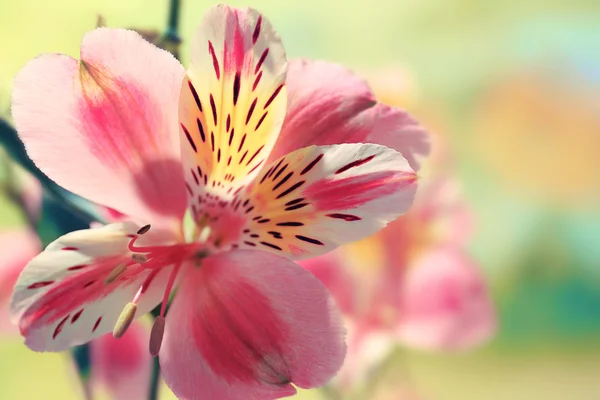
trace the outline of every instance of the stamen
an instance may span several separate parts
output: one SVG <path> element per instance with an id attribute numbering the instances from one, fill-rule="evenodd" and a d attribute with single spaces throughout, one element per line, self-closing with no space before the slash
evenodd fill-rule
<path id="1" fill-rule="evenodd" d="M 132 256 L 132 260 L 137 263 L 141 264 L 145 264 L 148 260 L 147 256 L 143 254 L 135 253 Z"/>
<path id="2" fill-rule="evenodd" d="M 148 224 L 140 228 L 137 232 L 138 235 L 142 235 L 146 233 L 150 230 L 151 226 L 152 225 Z"/>
<path id="3" fill-rule="evenodd" d="M 126 264 L 120 264 L 116 267 L 115 267 L 105 279 L 104 284 L 109 284 L 115 281 L 126 269 Z"/>
<path id="4" fill-rule="evenodd" d="M 158 316 L 155 320 L 151 330 L 149 345 L 150 354 L 154 357 L 158 356 L 161 346 L 164 334 L 165 324 L 165 318 L 162 316 Z"/>
<path id="5" fill-rule="evenodd" d="M 203 228 L 200 233 L 198 240 L 199 242 L 204 243 L 207 241 L 211 233 L 211 229 L 208 225 L 204 227 Z"/>
<path id="6" fill-rule="evenodd" d="M 160 316 L 164 316 L 165 314 L 169 299 L 169 296 L 175 281 L 177 275 L 182 264 L 182 260 L 179 260 L 173 269 L 169 278 L 164 294 L 160 312 Z"/>
<path id="7" fill-rule="evenodd" d="M 137 304 L 130 302 L 125 307 L 119 317 L 114 327 L 113 332 L 113 337 L 117 339 L 121 338 L 125 333 L 131 324 L 135 317 L 137 309 Z"/>

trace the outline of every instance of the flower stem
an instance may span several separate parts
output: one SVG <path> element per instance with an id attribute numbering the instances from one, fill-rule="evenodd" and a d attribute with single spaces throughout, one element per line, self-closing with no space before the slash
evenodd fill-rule
<path id="1" fill-rule="evenodd" d="M 181 0 L 170 0 L 169 5 L 169 13 L 166 31 L 160 40 L 159 46 L 173 54 L 178 60 L 180 57 L 179 50 L 179 46 L 181 43 L 181 39 L 179 35 L 179 23 L 181 7 Z"/>
<path id="2" fill-rule="evenodd" d="M 149 397 L 147 398 L 150 400 L 158 400 L 159 396 L 160 371 L 159 359 L 158 357 L 154 357 L 153 360 L 151 376 L 150 385 Z"/>

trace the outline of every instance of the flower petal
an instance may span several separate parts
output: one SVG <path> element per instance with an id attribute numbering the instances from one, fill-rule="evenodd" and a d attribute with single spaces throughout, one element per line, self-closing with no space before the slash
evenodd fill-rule
<path id="1" fill-rule="evenodd" d="M 0 232 L 0 254 L 2 254 L 2 259 L 0 263 L 0 333 L 16 333 L 16 328 L 10 323 L 9 300 L 10 294 L 17 280 L 19 275 L 25 266 L 41 249 L 41 245 L 37 236 L 33 232 L 26 228 L 22 228 Z"/>
<path id="2" fill-rule="evenodd" d="M 210 9 L 193 37 L 191 55 L 191 64 L 181 90 L 180 105 L 181 143 L 189 194 L 195 204 L 207 193 L 229 198 L 234 188 L 249 180 L 258 173 L 258 167 L 265 162 L 278 136 L 285 114 L 287 100 L 285 86 L 286 60 L 282 43 L 268 20 L 251 8 L 235 9 L 223 4 Z"/>
<path id="3" fill-rule="evenodd" d="M 188 270 L 181 286 L 167 316 L 165 337 L 160 356 L 160 361 L 165 381 L 179 398 L 194 399 L 261 400 L 293 395 L 296 391 L 290 383 L 303 388 L 320 386 L 333 377 L 342 364 L 345 350 L 341 320 L 325 287 L 309 272 L 285 258 L 265 252 L 240 250 L 216 255 L 203 261 L 201 267 Z"/>
<path id="4" fill-rule="evenodd" d="M 491 298 L 483 278 L 474 264 L 466 255 L 455 249 L 443 247 L 432 251 L 423 257 L 413 266 L 406 271 L 405 280 L 401 298 L 400 312 L 401 318 L 398 325 L 398 334 L 403 343 L 412 347 L 432 350 L 447 349 L 464 349 L 476 346 L 489 339 L 496 331 L 496 318 Z"/>
<path id="5" fill-rule="evenodd" d="M 328 145 L 346 143 L 373 143 L 385 145 L 402 153 L 413 169 L 418 170 L 421 158 L 429 154 L 429 139 L 426 131 L 404 111 L 378 102 L 366 82 L 341 65 L 321 61 L 293 60 L 289 62 L 286 84 L 288 88 L 288 110 L 278 141 L 269 160 L 274 160 L 290 152 L 312 145 Z"/>
<path id="6" fill-rule="evenodd" d="M 355 306 L 357 294 L 357 282 L 349 272 L 343 263 L 338 252 L 330 252 L 330 253 L 300 261 L 298 264 L 305 268 L 315 275 L 327 288 L 335 300 L 338 307 L 343 314 L 351 314 L 355 311 Z"/>
<path id="7" fill-rule="evenodd" d="M 148 351 L 149 332 L 142 324 L 134 323 L 129 328 L 122 338 L 116 339 L 111 334 L 107 334 L 91 342 L 92 379 L 96 385 L 104 385 L 109 392 L 113 400 L 147 399 L 150 383 L 150 377 L 152 365 L 152 358 Z"/>
<path id="8" fill-rule="evenodd" d="M 81 61 L 60 54 L 47 54 L 32 60 L 21 70 L 15 80 L 13 96 L 13 115 L 17 129 L 30 157 L 49 177 L 65 188 L 92 201 L 115 209 L 143 222 L 152 221 L 156 224 L 164 217 L 182 218 L 186 205 L 184 182 L 180 162 L 180 149 L 177 128 L 177 106 L 180 86 L 184 76 L 183 67 L 169 54 L 145 41 L 136 32 L 117 29 L 99 28 L 84 36 L 81 48 Z"/>
<path id="9" fill-rule="evenodd" d="M 166 281 L 171 268 L 164 268 L 150 280 L 151 271 L 131 262 L 130 253 L 127 246 L 130 240 L 128 236 L 135 233 L 139 227 L 132 223 L 118 223 L 99 228 L 72 232 L 54 241 L 25 267 L 16 284 L 11 301 L 11 315 L 18 324 L 27 346 L 36 351 L 61 351 L 71 346 L 81 344 L 112 330 L 124 306 L 133 299 L 140 288 L 145 287 L 138 303 L 137 315 L 143 315 L 161 301 Z M 129 264 L 125 270 L 111 281 L 107 280 L 115 268 L 122 264 Z"/>
<path id="10" fill-rule="evenodd" d="M 305 258 L 325 253 L 341 245 L 373 234 L 407 210 L 415 195 L 417 177 L 401 154 L 387 147 L 371 144 L 344 144 L 335 146 L 312 146 L 291 153 L 265 168 L 251 188 L 239 200 L 247 216 L 243 235 L 237 245 L 248 248 L 253 247 L 282 253 L 297 258 Z"/>

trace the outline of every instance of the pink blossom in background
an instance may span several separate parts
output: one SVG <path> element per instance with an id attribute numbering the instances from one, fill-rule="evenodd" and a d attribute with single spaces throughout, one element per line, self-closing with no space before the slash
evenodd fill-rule
<path id="1" fill-rule="evenodd" d="M 90 347 L 92 366 L 91 380 L 93 387 L 105 387 L 113 400 L 126 400 L 147 399 L 150 386 L 152 363 L 152 358 L 148 352 L 147 344 L 149 339 L 149 330 L 140 323 L 134 323 L 120 339 L 115 339 L 110 333 L 93 340 Z"/>
<path id="2" fill-rule="evenodd" d="M 489 291 L 478 265 L 466 252 L 465 246 L 473 228 L 473 222 L 467 206 L 461 199 L 456 185 L 451 179 L 439 179 L 422 188 L 410 211 L 376 235 L 356 244 L 349 245 L 330 254 L 306 261 L 302 264 L 322 280 L 334 295 L 347 319 L 350 327 L 348 356 L 340 377 L 342 386 L 351 386 L 353 382 L 362 379 L 368 370 L 382 361 L 398 343 L 414 348 L 436 351 L 469 349 L 480 345 L 493 336 L 496 328 L 496 319 Z"/>
<path id="3" fill-rule="evenodd" d="M 83 39 L 80 61 L 60 54 L 44 55 L 29 62 L 16 78 L 13 96 L 13 118 L 29 155 L 50 178 L 71 191 L 124 216 L 115 224 L 70 233 L 56 240 L 30 262 L 20 276 L 12 298 L 12 312 L 28 347 L 37 351 L 59 351 L 112 332 L 116 338 L 127 334 L 130 322 L 162 302 L 162 308 L 150 334 L 150 352 L 159 356 L 163 379 L 178 397 L 189 399 L 271 399 L 295 394 L 295 386 L 309 388 L 323 385 L 339 370 L 345 355 L 344 328 L 328 291 L 318 279 L 292 261 L 323 254 L 343 244 L 375 233 L 408 209 L 415 194 L 419 159 L 428 152 L 426 132 L 404 112 L 378 103 L 364 83 L 342 67 L 322 62 L 286 61 L 283 45 L 267 19 L 254 10 L 218 6 L 210 9 L 191 40 L 191 64 L 187 72 L 171 55 L 146 42 L 136 32 L 103 28 L 88 33 Z M 184 229 L 183 218 L 187 211 L 195 224 L 191 231 Z M 174 288 L 178 289 L 166 317 L 166 304 Z"/>
<path id="4" fill-rule="evenodd" d="M 0 333 L 4 336 L 8 336 L 18 334 L 18 331 L 14 325 L 10 323 L 9 301 L 12 290 L 21 272 L 27 263 L 41 251 L 41 245 L 36 234 L 26 227 L 4 229 L 0 234 L 0 252 L 2 256 L 0 263 Z"/>

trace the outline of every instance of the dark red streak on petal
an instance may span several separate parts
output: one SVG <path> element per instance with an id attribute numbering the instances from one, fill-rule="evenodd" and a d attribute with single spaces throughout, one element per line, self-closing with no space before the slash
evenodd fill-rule
<path id="1" fill-rule="evenodd" d="M 215 102 L 214 103 L 214 98 L 212 94 L 210 94 L 210 102 L 212 111 L 213 119 L 215 126 L 217 125 L 217 114 Z"/>
<path id="2" fill-rule="evenodd" d="M 268 112 L 269 111 L 265 112 L 258 122 L 255 128 L 255 131 L 259 129 L 262 123 L 266 117 L 268 113 Z"/>
<path id="3" fill-rule="evenodd" d="M 260 243 L 265 246 L 278 250 L 282 251 L 282 248 L 278 246 L 267 242 L 261 241 Z"/>
<path id="4" fill-rule="evenodd" d="M 54 281 L 42 281 L 31 284 L 26 288 L 28 289 L 36 289 L 44 287 L 50 285 L 54 283 Z"/>
<path id="5" fill-rule="evenodd" d="M 316 239 L 300 235 L 295 235 L 296 238 L 303 241 L 314 244 L 319 245 L 324 245 L 324 243 Z"/>
<path id="6" fill-rule="evenodd" d="M 213 65 L 217 79 L 220 79 L 220 73 L 219 64 L 215 53 L 214 48 L 211 41 L 208 41 L 209 49 L 209 53 L 211 54 L 213 61 Z"/>
<path id="7" fill-rule="evenodd" d="M 240 165 L 244 160 L 248 153 L 248 150 L 246 150 L 239 162 Z"/>
<path id="8" fill-rule="evenodd" d="M 240 142 L 238 149 L 238 153 L 241 152 L 241 148 L 242 149 L 245 142 L 246 136 L 246 134 L 244 134 Z"/>
<path id="9" fill-rule="evenodd" d="M 199 181 L 197 176 L 194 170 L 192 169 L 191 168 L 191 172 L 195 181 L 196 185 L 199 185 Z"/>
<path id="10" fill-rule="evenodd" d="M 269 48 L 266 48 L 263 52 L 256 66 L 255 71 L 255 75 L 259 71 L 268 54 L 269 50 Z"/>
<path id="11" fill-rule="evenodd" d="M 256 157 L 261 151 L 264 147 L 264 145 L 257 149 L 257 150 L 248 161 L 246 164 L 247 167 Z"/>
<path id="12" fill-rule="evenodd" d="M 283 222 L 282 223 L 278 223 L 275 225 L 279 226 L 288 227 L 294 227 L 303 226 L 305 225 L 301 222 Z"/>
<path id="13" fill-rule="evenodd" d="M 80 309 L 77 313 L 72 316 L 70 323 L 72 324 L 76 322 L 79 318 L 83 312 L 84 310 L 85 309 Z"/>
<path id="14" fill-rule="evenodd" d="M 285 208 L 285 211 L 291 211 L 295 210 L 300 209 L 308 205 L 310 203 L 302 203 L 298 204 L 291 206 Z"/>
<path id="15" fill-rule="evenodd" d="M 195 144 L 195 143 L 186 127 L 181 123 L 182 130 L 183 130 L 186 137 L 191 147 L 194 151 L 196 154 L 197 152 L 197 148 Z"/>
<path id="16" fill-rule="evenodd" d="M 288 166 L 290 164 L 286 164 L 273 176 L 272 180 L 275 181 Z"/>
<path id="17" fill-rule="evenodd" d="M 303 175 L 308 172 L 315 167 L 318 162 L 323 158 L 323 154 L 320 154 L 312 161 L 301 171 L 300 175 Z"/>
<path id="18" fill-rule="evenodd" d="M 193 86 L 192 82 L 188 80 L 188 85 L 194 99 L 200 112 L 202 112 L 202 107 L 201 102 L 197 93 L 194 86 Z"/>
<path id="19" fill-rule="evenodd" d="M 233 89 L 233 101 L 234 107 L 237 103 L 238 97 L 239 97 L 240 89 L 240 73 L 236 72 L 234 80 Z M 229 129 L 228 127 L 227 130 Z"/>
<path id="20" fill-rule="evenodd" d="M 274 92 L 269 99 L 265 104 L 263 108 L 264 109 L 266 109 L 275 99 L 280 92 L 284 85 L 285 84 L 281 84 Z"/>
<path id="21" fill-rule="evenodd" d="M 197 124 L 200 135 L 203 142 L 205 142 L 205 135 L 203 126 L 199 118 L 197 118 Z"/>
<path id="22" fill-rule="evenodd" d="M 265 160 L 262 160 L 254 166 L 249 172 L 248 174 L 250 174 L 254 172 L 264 161 Z"/>
<path id="23" fill-rule="evenodd" d="M 95 332 L 95 331 L 98 327 L 102 319 L 102 316 L 100 316 L 96 321 L 93 327 L 92 332 L 92 333 Z"/>
<path id="24" fill-rule="evenodd" d="M 372 155 L 363 159 L 357 160 L 356 160 L 342 167 L 335 172 L 335 174 L 339 174 L 344 172 L 352 168 L 360 166 L 372 160 L 375 156 L 376 155 Z"/>
<path id="25" fill-rule="evenodd" d="M 281 181 L 274 186 L 272 190 L 274 191 L 278 189 L 280 187 L 286 182 L 290 179 L 293 174 L 293 170 L 292 172 L 288 173 Z"/>
<path id="26" fill-rule="evenodd" d="M 248 124 L 252 116 L 254 110 L 257 103 L 257 98 L 255 98 L 250 107 L 248 111 L 247 117 L 246 120 L 246 125 Z"/>
<path id="27" fill-rule="evenodd" d="M 62 319 L 57 326 L 54 331 L 52 338 L 55 339 L 57 336 L 62 330 L 62 328 L 65 323 L 68 319 L 70 315 L 68 315 Z"/>
<path id="28" fill-rule="evenodd" d="M 292 200 L 286 203 L 285 206 L 290 206 L 301 202 L 305 200 L 304 198 L 299 198 Z"/>
<path id="29" fill-rule="evenodd" d="M 77 266 L 73 266 L 66 269 L 69 271 L 73 271 L 80 270 L 88 266 L 86 265 L 75 265 Z"/>
<path id="30" fill-rule="evenodd" d="M 361 218 L 357 216 L 348 214 L 337 213 L 333 213 L 331 214 L 326 214 L 326 216 L 331 218 L 338 219 L 342 219 L 346 221 L 356 221 L 361 220 Z"/>
<path id="31" fill-rule="evenodd" d="M 253 33 L 252 38 L 253 44 L 257 44 L 256 43 L 259 37 L 261 28 L 262 20 L 262 16 L 261 14 L 258 18 L 256 26 Z"/>
<path id="32" fill-rule="evenodd" d="M 253 84 L 252 91 L 256 91 L 255 90 L 262 77 L 263 72 L 262 69 L 256 77 Z"/>
<path id="33" fill-rule="evenodd" d="M 295 190 L 301 186 L 306 182 L 304 181 L 300 181 L 298 182 L 283 192 L 279 194 L 276 198 L 277 199 L 281 198 L 287 195 Z"/>

